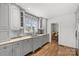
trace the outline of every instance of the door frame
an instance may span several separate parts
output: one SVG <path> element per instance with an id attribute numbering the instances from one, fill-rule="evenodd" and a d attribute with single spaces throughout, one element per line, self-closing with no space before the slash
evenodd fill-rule
<path id="1" fill-rule="evenodd" d="M 58 26 L 58 43 L 59 41 L 59 24 L 57 23 L 51 23 L 51 30 L 52 28 L 52 24 L 57 24 Z M 51 31 L 51 44 L 52 42 L 52 29 Z"/>

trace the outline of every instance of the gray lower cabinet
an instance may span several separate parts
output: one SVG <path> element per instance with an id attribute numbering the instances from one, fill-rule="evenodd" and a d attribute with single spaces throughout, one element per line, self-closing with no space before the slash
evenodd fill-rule
<path id="1" fill-rule="evenodd" d="M 32 51 L 33 49 L 33 41 L 32 43 L 33 39 L 32 38 L 30 39 L 23 40 L 23 45 L 24 49 L 23 47 L 23 53 L 22 51 L 23 55 L 25 55 Z"/>
<path id="2" fill-rule="evenodd" d="M 43 43 L 44 45 L 47 41 L 48 43 L 49 37 L 48 33 L 47 35 L 44 35 L 43 38 Z"/>
<path id="3" fill-rule="evenodd" d="M 42 46 L 43 38 L 39 36 L 38 37 L 37 39 L 39 44 L 38 43 L 38 48 Z"/>
<path id="4" fill-rule="evenodd" d="M 12 56 L 12 44 L 6 44 L 8 45 L 4 45 L 0 46 L 0 56 Z"/>
<path id="5" fill-rule="evenodd" d="M 44 42 L 44 37 L 42 35 L 40 38 L 40 45 L 42 46 Z"/>
<path id="6" fill-rule="evenodd" d="M 33 38 L 27 39 L 20 41 L 8 44 L 4 45 L 1 45 L 0 48 L 0 56 L 23 56 L 29 53 L 30 52 L 31 52 L 37 49 L 43 45 L 47 42 L 48 42 L 49 38 L 49 35 L 45 35 L 41 36 L 38 36 Z"/>
<path id="7" fill-rule="evenodd" d="M 13 54 L 12 52 L 13 56 L 22 56 L 23 55 L 22 51 L 23 53 L 23 48 L 24 48 L 22 43 L 24 42 L 21 41 L 20 41 L 13 43 L 13 44 L 12 48 L 13 46 Z"/>
<path id="8" fill-rule="evenodd" d="M 39 41 L 41 41 L 40 38 L 41 37 L 34 37 L 33 40 L 33 51 L 37 49 L 41 46 L 41 42 Z"/>
<path id="9" fill-rule="evenodd" d="M 39 37 L 40 41 L 39 39 L 40 43 L 40 46 L 42 46 L 46 43 L 49 42 L 49 38 L 48 34 L 46 35 L 41 36 Z"/>
<path id="10" fill-rule="evenodd" d="M 45 44 L 47 41 L 48 43 L 49 37 L 48 35 L 44 35 L 42 36 L 38 36 L 33 38 L 33 50 L 35 50 L 39 48 Z"/>
<path id="11" fill-rule="evenodd" d="M 49 34 L 47 34 L 46 38 L 46 42 L 49 42 Z"/>

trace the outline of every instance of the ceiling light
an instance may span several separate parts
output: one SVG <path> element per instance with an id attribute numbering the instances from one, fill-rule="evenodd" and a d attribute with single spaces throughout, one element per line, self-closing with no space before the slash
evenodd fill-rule
<path id="1" fill-rule="evenodd" d="M 30 8 L 27 9 L 30 10 Z"/>

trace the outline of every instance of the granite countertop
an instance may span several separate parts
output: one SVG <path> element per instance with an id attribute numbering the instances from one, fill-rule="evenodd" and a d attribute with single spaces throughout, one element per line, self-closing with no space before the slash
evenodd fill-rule
<path id="1" fill-rule="evenodd" d="M 19 41 L 32 38 L 32 36 L 25 36 L 23 37 L 18 38 L 7 40 L 9 41 L 1 42 L 0 45 L 2 45 L 7 44 Z"/>
<path id="2" fill-rule="evenodd" d="M 3 42 L 0 43 L 0 45 L 8 44 L 11 43 L 23 40 L 28 39 L 35 38 L 32 36 L 21 36 L 23 37 L 11 38 L 10 40 Z M 35 37 L 46 35 L 47 34 L 37 34 Z"/>

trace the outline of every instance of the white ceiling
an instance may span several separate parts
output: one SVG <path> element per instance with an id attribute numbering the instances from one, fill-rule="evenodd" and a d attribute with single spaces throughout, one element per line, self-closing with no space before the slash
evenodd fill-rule
<path id="1" fill-rule="evenodd" d="M 72 13 L 76 11 L 78 7 L 78 4 L 76 3 L 16 3 L 19 5 L 23 8 L 28 12 L 40 17 L 51 18 L 58 16 L 64 15 L 65 14 Z M 30 10 L 27 9 L 30 8 Z"/>

